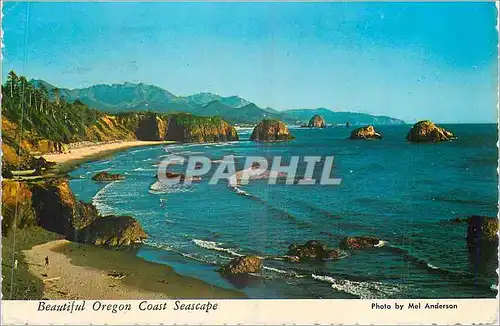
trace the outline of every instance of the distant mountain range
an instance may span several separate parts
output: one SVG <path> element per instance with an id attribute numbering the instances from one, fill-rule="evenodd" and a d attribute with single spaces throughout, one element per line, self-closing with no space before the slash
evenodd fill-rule
<path id="1" fill-rule="evenodd" d="M 216 94 L 204 92 L 188 96 L 177 96 L 160 87 L 141 83 L 127 83 L 113 85 L 100 84 L 84 88 L 74 89 L 59 88 L 59 96 L 67 101 L 74 101 L 78 99 L 89 106 L 109 113 L 143 111 L 149 111 L 167 113 L 185 112 L 201 116 L 221 116 L 227 121 L 234 124 L 254 124 L 265 118 L 282 120 L 290 124 L 306 124 L 314 114 L 322 115 L 328 125 L 343 124 L 349 121 L 352 125 L 371 124 L 404 124 L 402 120 L 386 116 L 377 116 L 368 114 L 351 112 L 336 112 L 325 108 L 311 109 L 298 109 L 279 111 L 269 108 L 262 108 L 249 101 L 238 96 L 224 97 Z M 29 81 L 36 87 L 42 86 L 46 88 L 51 96 L 55 97 L 55 86 L 43 80 L 33 80 Z"/>
<path id="2" fill-rule="evenodd" d="M 287 115 L 298 121 L 308 121 L 312 116 L 317 114 L 322 116 L 325 120 L 327 124 L 344 124 L 348 121 L 354 125 L 365 125 L 370 124 L 374 125 L 389 124 L 405 124 L 403 120 L 398 119 L 387 116 L 372 115 L 364 113 L 348 112 L 337 112 L 324 108 L 318 108 L 316 109 L 294 109 L 285 111 Z"/>

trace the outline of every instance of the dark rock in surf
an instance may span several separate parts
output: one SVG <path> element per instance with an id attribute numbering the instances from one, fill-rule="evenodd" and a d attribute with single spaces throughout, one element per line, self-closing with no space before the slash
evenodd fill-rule
<path id="1" fill-rule="evenodd" d="M 453 224 L 457 224 L 468 223 L 469 222 L 469 218 L 462 218 L 456 217 L 458 218 L 450 219 L 449 222 L 455 223 Z"/>
<path id="2" fill-rule="evenodd" d="M 328 249 L 327 245 L 319 241 L 315 240 L 310 240 L 303 245 L 297 244 L 291 244 L 288 249 L 286 256 L 286 260 L 293 262 L 298 262 L 302 260 L 317 260 L 336 259 L 340 258 L 342 252 L 338 249 Z"/>
<path id="3" fill-rule="evenodd" d="M 499 242 L 498 233 L 499 223 L 497 217 L 473 216 L 468 219 L 468 224 L 466 240 L 468 249 L 469 268 L 474 274 L 476 278 L 481 278 L 486 276 L 493 277 L 499 277 L 496 273 L 498 266 L 498 246 Z"/>
<path id="4" fill-rule="evenodd" d="M 499 225 L 497 217 L 477 216 L 473 216 L 468 219 L 467 237 L 466 237 L 469 250 L 473 250 L 477 248 L 487 246 L 491 246 L 497 249 L 498 243 L 498 231 Z"/>
<path id="5" fill-rule="evenodd" d="M 377 238 L 368 236 L 363 236 L 359 237 L 347 237 L 343 239 L 340 243 L 340 248 L 345 249 L 349 249 L 354 250 L 370 248 L 376 247 L 380 242 L 381 241 Z"/>
<path id="6" fill-rule="evenodd" d="M 121 180 L 125 179 L 124 176 L 123 176 L 119 174 L 114 174 L 103 171 L 104 172 L 100 172 L 94 175 L 92 178 L 93 181 L 105 182 L 112 181 Z"/>
<path id="7" fill-rule="evenodd" d="M 344 254 L 345 253 L 341 250 L 337 248 L 333 248 L 335 249 L 328 250 L 327 253 L 326 259 L 331 260 L 336 260 L 341 258 Z"/>
<path id="8" fill-rule="evenodd" d="M 260 258 L 256 256 L 241 256 L 243 257 L 238 257 L 232 260 L 226 265 L 219 270 L 222 274 L 232 274 L 253 273 L 258 273 L 262 267 L 262 263 Z"/>
<path id="9" fill-rule="evenodd" d="M 167 179 L 177 179 L 177 178 L 182 182 L 187 180 L 194 181 L 200 181 L 202 177 L 198 176 L 194 176 L 186 178 L 185 174 L 172 172 L 167 171 L 165 174 Z"/>

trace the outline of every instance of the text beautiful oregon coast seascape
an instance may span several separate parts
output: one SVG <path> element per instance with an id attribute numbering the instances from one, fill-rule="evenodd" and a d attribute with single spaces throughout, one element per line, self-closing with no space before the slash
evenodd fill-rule
<path id="1" fill-rule="evenodd" d="M 168 301 L 151 301 L 145 300 L 134 303 L 110 303 L 105 301 L 73 300 L 62 303 L 53 303 L 45 301 L 39 301 L 37 311 L 65 312 L 70 313 L 88 311 L 103 311 L 110 312 L 114 314 L 126 311 L 146 312 L 149 311 L 201 311 L 208 313 L 218 310 L 223 304 L 218 301 L 188 301 L 184 300 Z M 405 302 L 381 303 L 367 301 L 366 304 L 370 306 L 372 310 L 451 310 L 459 310 L 459 304 L 443 304 L 437 301 L 435 303 L 414 301 L 406 303 Z"/>

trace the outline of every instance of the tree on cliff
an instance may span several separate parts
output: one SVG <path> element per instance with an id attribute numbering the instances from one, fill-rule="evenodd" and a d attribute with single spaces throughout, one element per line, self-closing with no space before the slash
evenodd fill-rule
<path id="1" fill-rule="evenodd" d="M 12 122 L 23 127 L 18 129 L 34 132 L 40 137 L 55 141 L 68 142 L 80 140 L 85 134 L 85 128 L 94 125 L 102 114 L 95 110 L 89 108 L 81 102 L 69 103 L 60 98 L 60 91 L 56 88 L 52 89 L 52 93 L 55 101 L 51 100 L 50 94 L 44 84 L 34 85 L 27 80 L 24 76 L 19 76 L 12 70 L 8 75 L 7 81 L 2 87 L 2 115 Z"/>

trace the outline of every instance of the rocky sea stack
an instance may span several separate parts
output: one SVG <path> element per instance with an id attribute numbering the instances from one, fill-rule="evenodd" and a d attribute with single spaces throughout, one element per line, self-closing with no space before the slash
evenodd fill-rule
<path id="1" fill-rule="evenodd" d="M 327 245 L 319 241 L 314 240 L 310 240 L 303 245 L 298 244 L 294 244 L 290 245 L 287 254 L 289 261 L 297 262 L 303 260 L 317 260 L 338 259 L 341 257 L 342 253 L 338 248 L 328 249 Z"/>
<path id="2" fill-rule="evenodd" d="M 373 126 L 369 125 L 370 126 L 366 126 L 358 128 L 352 131 L 349 138 L 352 139 L 365 139 L 369 140 L 374 139 L 382 139 L 382 135 L 380 133 L 376 132 L 375 128 Z"/>
<path id="3" fill-rule="evenodd" d="M 119 174 L 114 174 L 103 171 L 96 174 L 92 177 L 92 180 L 95 181 L 103 182 L 110 181 L 122 180 L 125 179 L 124 176 L 123 176 Z"/>
<path id="4" fill-rule="evenodd" d="M 406 139 L 409 141 L 418 143 L 423 142 L 435 142 L 447 141 L 451 140 L 456 139 L 455 135 L 451 132 L 448 131 L 443 128 L 437 126 L 432 122 L 428 120 L 423 120 L 425 121 L 420 121 L 413 125 L 407 135 Z"/>
<path id="5" fill-rule="evenodd" d="M 241 256 L 243 257 L 238 257 L 232 260 L 226 265 L 220 269 L 220 272 L 226 274 L 233 274 L 252 273 L 256 273 L 260 271 L 262 267 L 262 263 L 260 258 L 256 256 Z"/>
<path id="6" fill-rule="evenodd" d="M 320 115 L 314 115 L 310 120 L 308 126 L 308 127 L 317 128 L 325 128 L 326 126 L 326 124 L 324 118 Z"/>
<path id="7" fill-rule="evenodd" d="M 286 141 L 291 140 L 295 138 L 289 131 L 285 123 L 279 120 L 262 120 L 254 129 L 250 138 L 250 140 L 260 142 Z"/>

